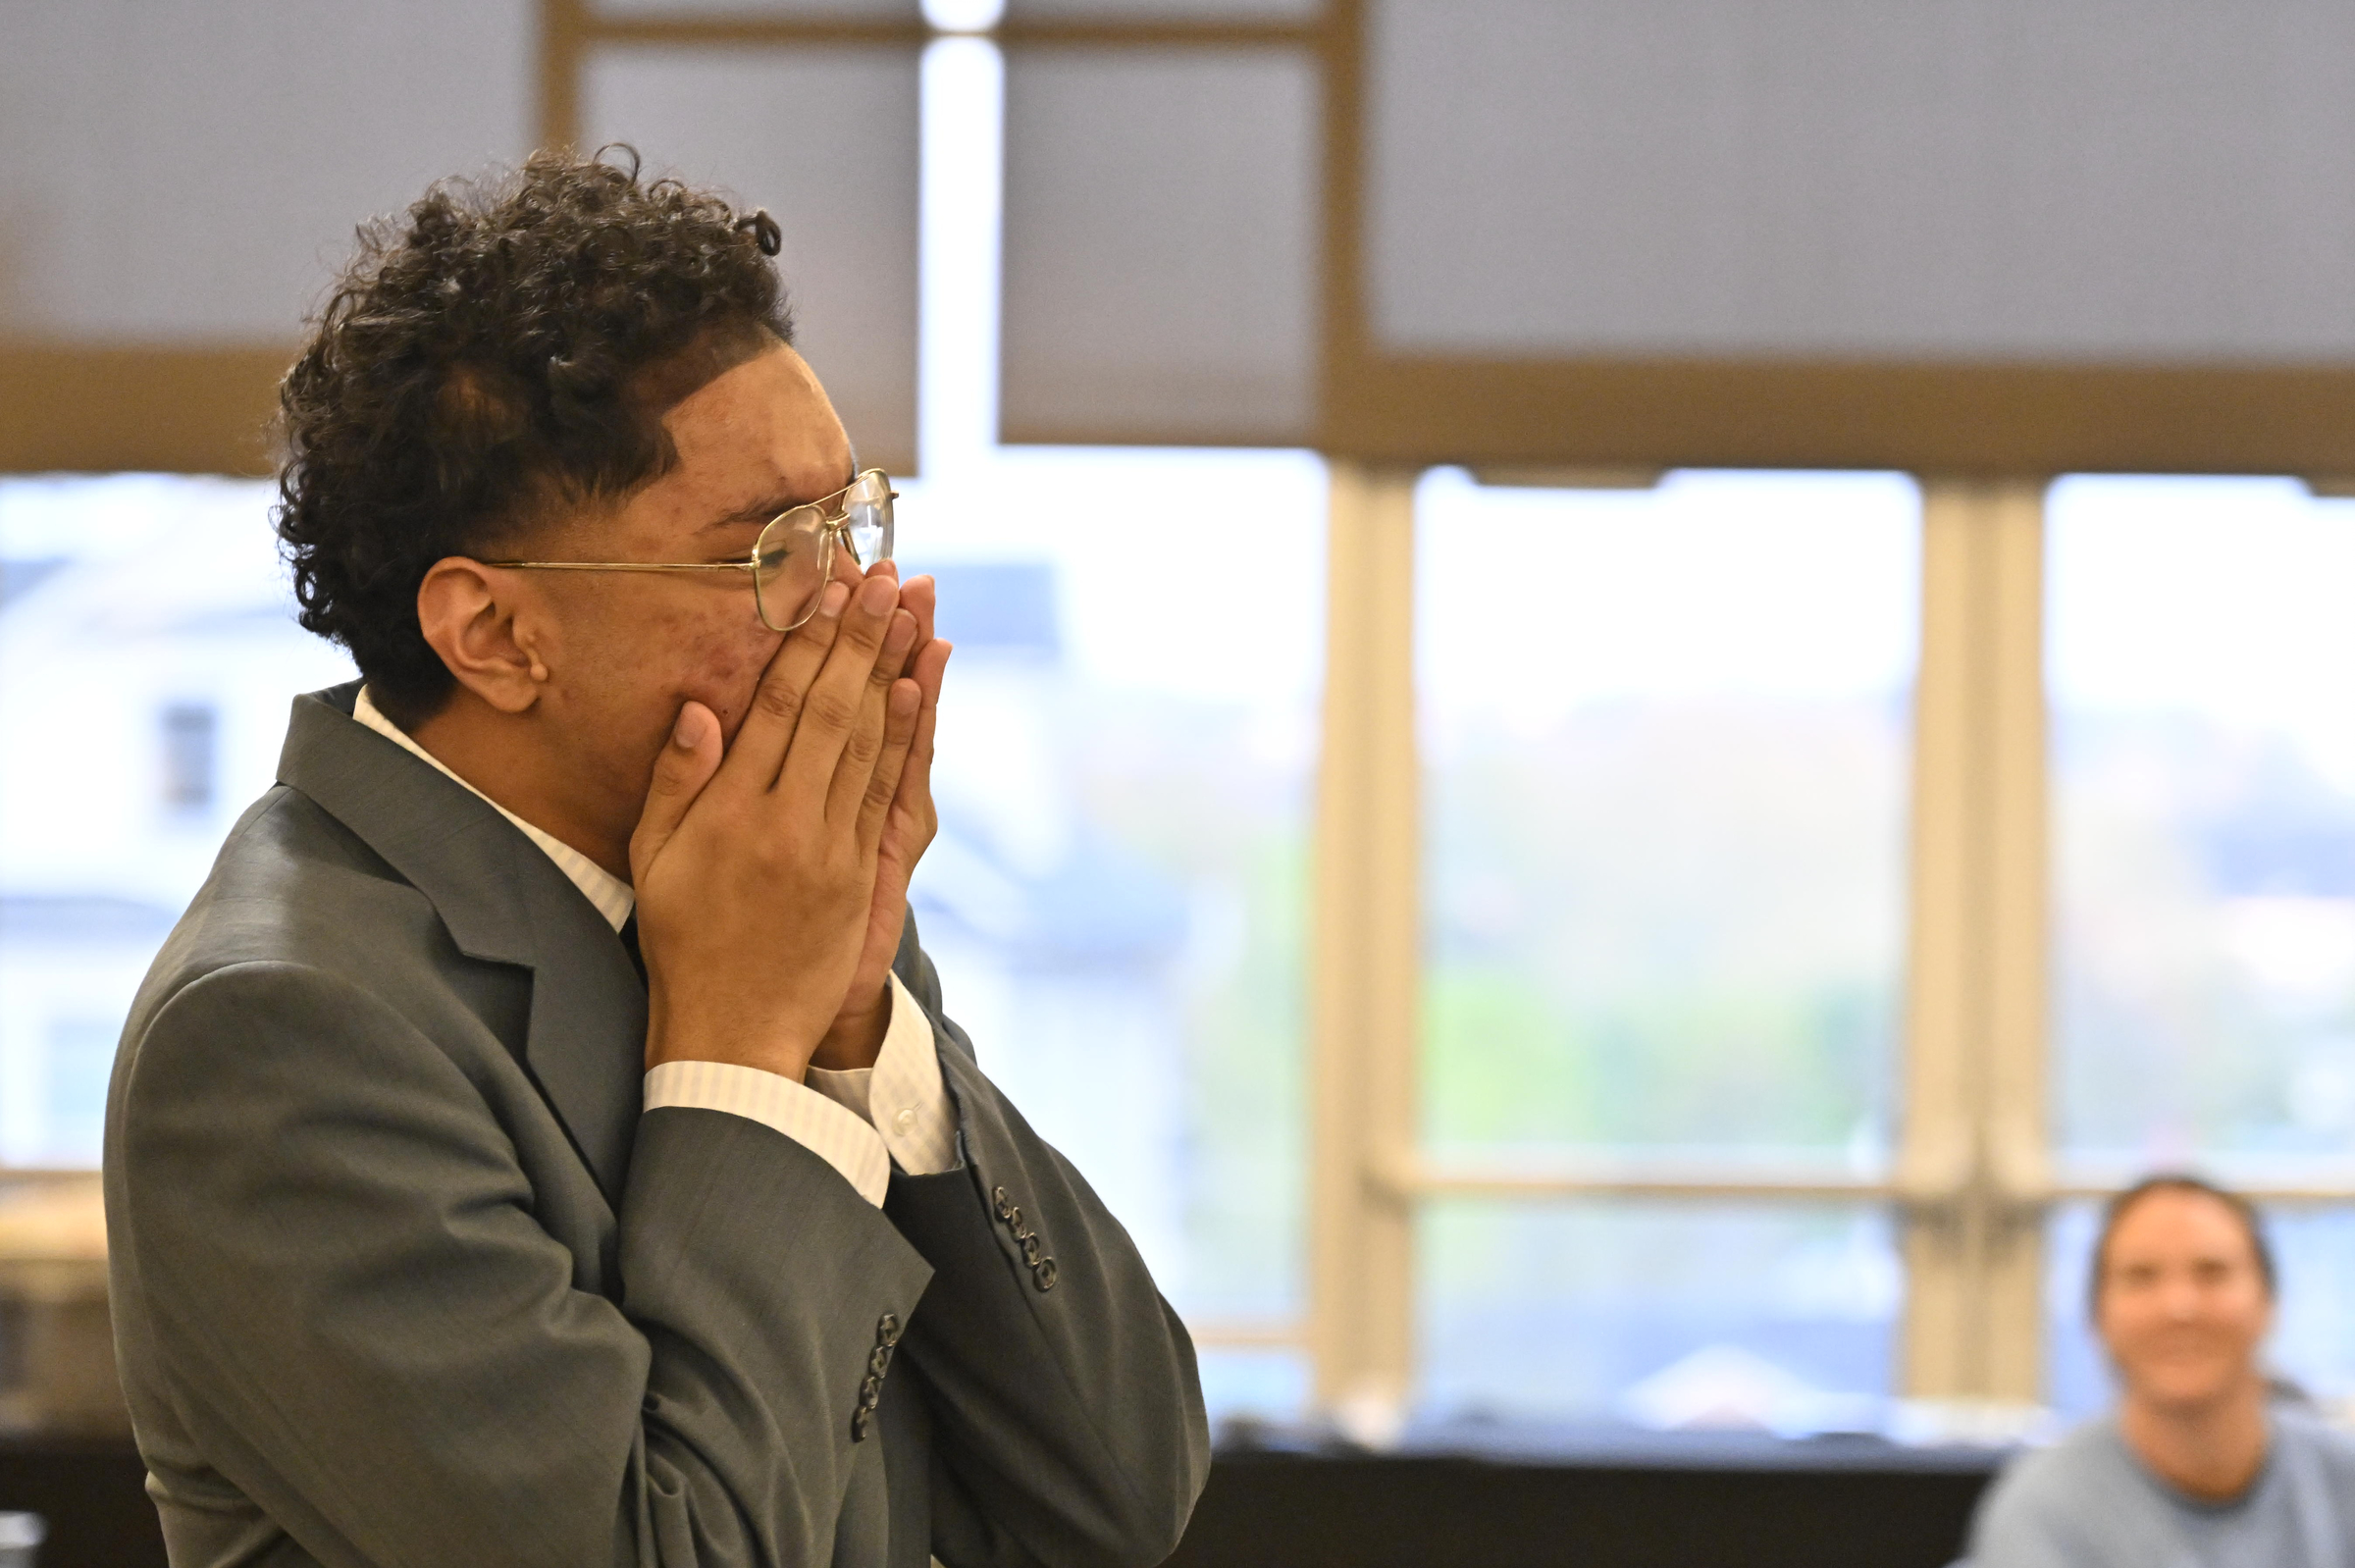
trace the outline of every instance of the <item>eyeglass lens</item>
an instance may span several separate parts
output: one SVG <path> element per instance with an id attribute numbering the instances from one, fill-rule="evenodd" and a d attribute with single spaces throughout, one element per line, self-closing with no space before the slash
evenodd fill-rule
<path id="1" fill-rule="evenodd" d="M 762 531 L 755 550 L 754 586 L 760 617 L 773 630 L 791 630 L 809 619 L 830 572 L 832 536 L 838 523 L 861 568 L 891 557 L 894 528 L 891 492 L 887 476 L 871 471 L 859 477 L 841 498 L 842 511 L 831 518 L 821 504 L 800 506 L 778 516 Z"/>
<path id="2" fill-rule="evenodd" d="M 886 475 L 871 470 L 859 478 L 845 495 L 843 515 L 846 535 L 863 568 L 892 557 L 894 524 L 890 484 Z"/>

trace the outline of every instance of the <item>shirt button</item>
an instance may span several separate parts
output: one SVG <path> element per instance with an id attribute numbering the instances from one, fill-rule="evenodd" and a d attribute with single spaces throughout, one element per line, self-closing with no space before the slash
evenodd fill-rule
<path id="1" fill-rule="evenodd" d="M 911 1131 L 916 1124 L 916 1114 L 913 1108 L 902 1108 L 893 1119 L 895 1127 L 904 1134 Z"/>

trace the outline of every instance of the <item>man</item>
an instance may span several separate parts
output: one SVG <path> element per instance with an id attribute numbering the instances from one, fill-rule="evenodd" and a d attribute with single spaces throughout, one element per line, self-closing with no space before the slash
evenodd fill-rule
<path id="1" fill-rule="evenodd" d="M 277 787 L 244 814 L 133 1005 L 109 1095 L 106 1177 L 118 1356 L 174 1564 L 370 1565 L 1146 1564 L 1173 1548 L 1204 1478 L 1208 1448 L 1191 1347 L 1121 1227 L 979 1072 L 905 915 L 909 875 L 934 831 L 927 771 L 947 645 L 932 637 L 932 586 L 890 567 L 888 482 L 856 473 L 849 441 L 791 338 L 773 268 L 775 224 L 634 169 L 543 155 L 498 189 L 439 188 L 365 245 L 282 392 L 289 449 L 279 521 L 307 625 L 349 648 L 364 683 L 296 700 Z"/>
<path id="2" fill-rule="evenodd" d="M 2114 1198 L 2096 1247 L 2091 1275 L 2091 1314 L 2122 1385 L 2118 1413 L 2078 1430 L 2058 1446 L 2015 1461 L 1984 1500 L 1974 1527 L 1971 1563 L 1980 1568 L 2341 1568 L 2355 1562 L 2355 1447 L 2307 1413 L 2276 1401 L 2257 1358 L 2273 1319 L 2276 1283 L 2274 1259 L 2247 1202 L 2194 1177 L 2160 1176 Z"/>

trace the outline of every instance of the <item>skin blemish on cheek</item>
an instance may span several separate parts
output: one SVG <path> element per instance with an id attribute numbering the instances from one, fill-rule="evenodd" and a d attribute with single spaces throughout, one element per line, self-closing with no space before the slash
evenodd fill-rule
<path id="1" fill-rule="evenodd" d="M 696 638 L 681 647 L 678 701 L 693 699 L 709 706 L 720 722 L 723 743 L 732 744 L 735 733 L 750 710 L 755 692 L 781 638 L 767 633 L 758 639 L 713 632 Z"/>

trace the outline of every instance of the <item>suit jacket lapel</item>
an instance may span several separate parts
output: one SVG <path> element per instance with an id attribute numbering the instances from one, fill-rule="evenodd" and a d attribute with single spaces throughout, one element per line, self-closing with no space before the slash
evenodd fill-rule
<path id="1" fill-rule="evenodd" d="M 337 817 L 432 902 L 458 950 L 475 959 L 527 967 L 535 976 L 525 1052 L 533 1072 L 610 1202 L 618 1203 L 640 1109 L 647 1007 L 645 989 L 616 933 L 552 861 L 484 800 L 351 718 L 357 683 L 296 698 L 278 776 Z"/>

